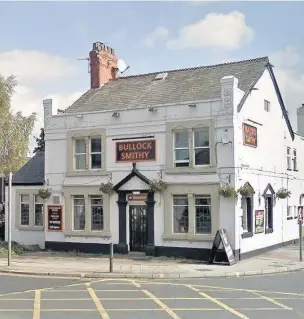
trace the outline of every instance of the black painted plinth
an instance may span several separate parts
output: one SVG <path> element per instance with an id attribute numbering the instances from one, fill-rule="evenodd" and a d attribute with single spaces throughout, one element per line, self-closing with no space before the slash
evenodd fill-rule
<path id="1" fill-rule="evenodd" d="M 116 252 L 119 254 L 128 254 L 128 245 L 123 243 L 120 243 L 116 245 Z"/>
<path id="2" fill-rule="evenodd" d="M 146 247 L 146 256 L 155 256 L 155 246 L 153 245 L 148 244 Z"/>

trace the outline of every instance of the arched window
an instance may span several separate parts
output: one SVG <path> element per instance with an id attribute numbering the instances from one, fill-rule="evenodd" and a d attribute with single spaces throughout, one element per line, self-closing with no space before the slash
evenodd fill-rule
<path id="1" fill-rule="evenodd" d="M 274 205 L 275 193 L 273 188 L 270 183 L 266 187 L 266 188 L 264 191 L 263 196 L 265 200 L 265 233 L 272 233 L 273 231 L 273 207 Z"/>
<path id="2" fill-rule="evenodd" d="M 247 238 L 253 236 L 253 196 L 255 192 L 253 188 L 249 182 L 246 182 L 243 187 L 244 191 L 242 195 L 242 211 L 243 209 L 242 226 L 244 231 L 242 235 L 242 238 Z"/>

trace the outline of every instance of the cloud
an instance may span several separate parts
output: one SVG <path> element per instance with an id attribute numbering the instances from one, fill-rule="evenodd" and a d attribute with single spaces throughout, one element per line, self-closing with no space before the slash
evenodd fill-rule
<path id="1" fill-rule="evenodd" d="M 297 130 L 297 121 L 296 112 L 297 108 L 301 106 L 304 101 L 304 63 L 301 59 L 301 56 L 303 56 L 303 52 L 301 53 L 298 48 L 292 46 L 288 46 L 283 49 L 270 55 L 270 61 L 274 66 L 274 70 L 283 98 L 284 102 L 289 114 L 290 119 L 292 123 L 294 130 Z"/>
<path id="2" fill-rule="evenodd" d="M 64 94 L 49 94 L 45 96 L 37 94 L 34 89 L 24 86 L 19 86 L 16 88 L 16 92 L 12 99 L 12 109 L 16 112 L 21 110 L 22 114 L 27 116 L 35 112 L 37 115 L 37 119 L 29 144 L 29 151 L 32 152 L 36 144 L 34 136 L 38 136 L 40 132 L 40 128 L 44 127 L 43 120 L 43 107 L 42 100 L 48 98 L 53 98 L 53 114 L 57 114 L 57 109 L 64 109 L 69 106 L 83 94 L 83 92 L 72 92 Z"/>
<path id="3" fill-rule="evenodd" d="M 173 49 L 201 48 L 202 47 L 219 48 L 233 50 L 237 49 L 240 47 L 249 43 L 253 40 L 255 32 L 253 28 L 247 25 L 245 16 L 242 12 L 234 11 L 227 14 L 217 13 L 209 13 L 202 19 L 190 25 L 186 26 L 179 30 L 177 38 L 172 38 L 167 41 L 168 48 Z"/>
<path id="4" fill-rule="evenodd" d="M 2 75 L 7 76 L 12 74 L 16 76 L 18 80 L 23 81 L 31 80 L 46 81 L 68 76 L 74 76 L 77 72 L 77 68 L 68 60 L 58 56 L 50 55 L 50 54 L 33 50 L 11 50 L 13 51 L 0 52 L 0 69 Z"/>
<path id="5" fill-rule="evenodd" d="M 145 38 L 143 41 L 143 45 L 150 48 L 153 47 L 158 40 L 165 40 L 168 38 L 169 32 L 167 28 L 163 27 L 157 27 L 154 31 L 147 36 Z"/>

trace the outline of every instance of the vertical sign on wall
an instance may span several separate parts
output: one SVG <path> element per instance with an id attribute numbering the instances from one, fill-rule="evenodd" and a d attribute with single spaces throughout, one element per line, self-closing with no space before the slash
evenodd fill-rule
<path id="1" fill-rule="evenodd" d="M 253 126 L 243 123 L 243 145 L 252 147 L 256 148 L 257 146 L 257 128 Z"/>
<path id="2" fill-rule="evenodd" d="M 47 230 L 50 231 L 62 231 L 63 229 L 63 206 L 61 205 L 48 205 L 47 208 L 47 218 L 48 226 Z"/>
<path id="3" fill-rule="evenodd" d="M 255 232 L 256 234 L 260 233 L 264 233 L 264 210 L 255 210 Z"/>

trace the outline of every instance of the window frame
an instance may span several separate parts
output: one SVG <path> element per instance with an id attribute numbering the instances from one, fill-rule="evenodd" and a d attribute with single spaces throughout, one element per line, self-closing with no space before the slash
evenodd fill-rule
<path id="1" fill-rule="evenodd" d="M 270 101 L 269 101 L 265 99 L 264 100 L 264 111 L 269 112 L 270 112 L 270 103 L 271 105 Z"/>
<path id="2" fill-rule="evenodd" d="M 172 233 L 175 235 L 181 235 L 188 234 L 189 232 L 189 199 L 187 195 L 188 194 L 177 194 L 172 196 Z M 175 229 L 175 212 L 174 208 L 177 207 L 186 207 L 187 211 L 188 209 L 187 218 L 187 226 L 183 226 L 186 227 L 187 227 L 187 231 L 183 232 L 176 232 Z M 187 205 L 178 205 L 174 204 L 174 199 L 187 199 Z M 178 226 L 179 226 L 180 229 L 180 223 Z"/>
<path id="3" fill-rule="evenodd" d="M 199 128 L 196 128 L 192 129 L 192 139 L 193 143 L 192 154 L 193 160 L 192 160 L 194 169 L 195 168 L 208 167 L 211 165 L 211 156 L 210 137 L 210 127 L 203 127 Z M 197 149 L 208 149 L 209 151 L 209 163 L 207 164 L 196 165 L 195 160 L 195 150 Z M 207 129 L 208 131 L 208 146 L 198 147 L 195 146 L 195 132 L 199 132 L 205 130 L 203 129 Z"/>
<path id="4" fill-rule="evenodd" d="M 79 172 L 88 170 L 87 169 L 87 139 L 84 137 L 75 137 L 73 141 L 73 165 L 74 171 Z M 76 166 L 76 157 L 80 155 L 85 156 L 85 164 L 83 169 L 77 169 Z M 80 140 L 83 140 L 85 144 L 85 153 L 76 153 L 76 142 Z"/>
<path id="5" fill-rule="evenodd" d="M 287 215 L 287 220 L 289 220 L 293 219 L 294 208 L 295 207 L 291 205 L 287 205 L 287 212 L 286 217 Z"/>
<path id="6" fill-rule="evenodd" d="M 242 210 L 243 214 L 242 219 L 242 225 L 243 231 L 242 238 L 252 237 L 253 235 L 253 214 L 254 200 L 253 196 L 242 196 Z M 244 215 L 246 218 L 246 228 L 244 228 Z M 250 209 L 248 209 L 247 201 L 250 201 Z"/>
<path id="7" fill-rule="evenodd" d="M 21 227 L 30 227 L 30 213 L 31 215 L 30 208 L 30 194 L 26 194 L 24 193 L 19 195 L 19 200 L 20 214 L 19 218 L 20 218 L 19 222 Z M 27 203 L 28 209 L 28 213 L 27 211 L 28 219 L 28 223 L 27 224 L 23 224 L 22 221 L 22 205 L 26 205 Z M 28 196 L 28 201 L 22 201 L 22 197 L 24 196 Z"/>
<path id="8" fill-rule="evenodd" d="M 297 149 L 294 148 L 292 151 L 292 167 L 293 171 L 298 171 L 297 158 Z"/>
<path id="9" fill-rule="evenodd" d="M 265 232 L 266 234 L 274 232 L 273 231 L 273 214 L 274 200 L 274 196 L 272 195 L 266 194 L 265 197 Z M 271 202 L 271 211 L 269 211 L 269 207 L 268 203 L 269 199 Z"/>
<path id="10" fill-rule="evenodd" d="M 98 135 L 94 135 L 89 137 L 88 138 L 89 148 L 88 152 L 89 158 L 89 170 L 93 171 L 97 171 L 102 169 L 103 165 L 102 155 L 103 147 L 103 143 L 102 136 Z M 96 168 L 92 168 L 92 155 L 98 155 L 100 154 L 101 163 L 100 167 Z M 92 139 L 100 139 L 100 143 L 101 147 L 100 152 L 92 152 Z"/>
<path id="11" fill-rule="evenodd" d="M 33 213 L 33 220 L 34 218 L 33 225 L 35 227 L 44 227 L 45 220 L 45 210 L 44 212 L 45 207 L 43 199 L 37 194 L 34 194 L 33 199 L 34 203 L 33 208 L 34 212 Z M 41 218 L 42 222 L 42 225 L 36 225 L 36 205 L 41 205 L 42 207 L 41 214 L 42 214 Z M 37 202 L 36 199 L 36 197 L 39 197 L 41 200 L 41 202 Z"/>
<path id="12" fill-rule="evenodd" d="M 198 195 L 198 194 L 194 196 L 194 233 L 198 235 L 211 235 L 212 233 L 212 199 L 211 194 L 206 194 Z M 197 207 L 209 207 L 210 211 L 210 232 L 197 232 L 197 210 L 196 212 Z M 197 205 L 196 203 L 196 199 L 209 199 L 210 201 L 210 205 Z"/>
<path id="13" fill-rule="evenodd" d="M 72 210 L 73 214 L 72 215 L 72 230 L 75 231 L 80 232 L 84 232 L 86 229 L 87 220 L 86 203 L 86 199 L 84 195 L 73 195 L 72 200 Z M 84 225 L 83 229 L 75 229 L 75 200 L 79 199 L 78 200 L 83 198 L 84 204 L 82 205 L 77 205 L 77 207 L 82 207 L 83 205 L 84 212 Z"/>
<path id="14" fill-rule="evenodd" d="M 101 195 L 89 195 L 89 213 L 91 218 L 90 219 L 90 231 L 95 232 L 102 232 L 104 229 L 104 213 L 103 196 Z M 95 207 L 99 207 L 96 205 L 92 205 L 92 200 L 94 199 L 99 199 L 101 200 L 102 216 L 102 228 L 100 229 L 93 229 L 93 213 L 92 208 Z"/>
<path id="15" fill-rule="evenodd" d="M 190 147 L 189 134 L 189 130 L 187 129 L 183 129 L 185 130 L 174 130 L 173 133 L 173 164 L 174 168 L 187 168 L 191 167 L 190 164 L 190 154 L 191 150 Z M 185 133 L 187 134 L 188 148 L 177 148 L 176 145 L 176 133 Z M 187 160 L 176 160 L 176 150 L 188 150 L 189 159 Z M 176 164 L 182 164 L 184 163 L 188 163 L 188 166 L 176 166 Z"/>
<path id="16" fill-rule="evenodd" d="M 286 151 L 287 165 L 287 170 L 292 170 L 292 160 L 291 147 L 287 147 Z"/>

